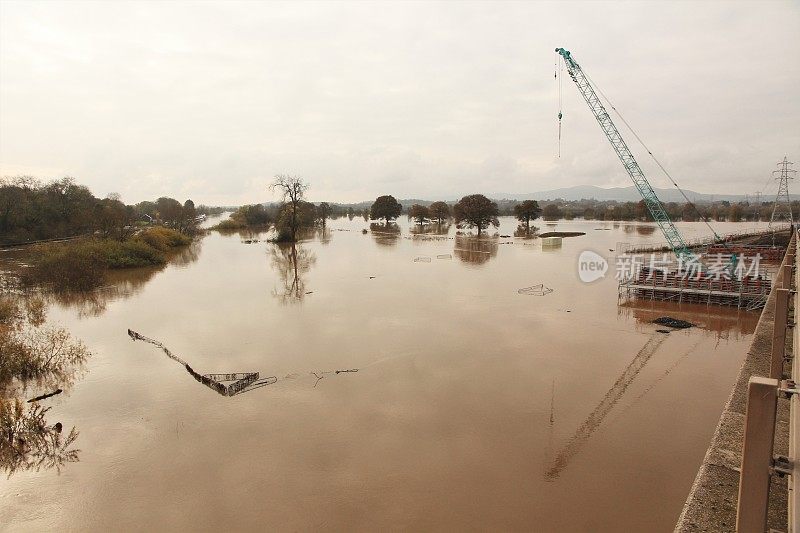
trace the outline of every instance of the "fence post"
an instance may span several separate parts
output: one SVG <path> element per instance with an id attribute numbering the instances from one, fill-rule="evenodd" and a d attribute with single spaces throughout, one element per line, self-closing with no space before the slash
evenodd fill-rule
<path id="1" fill-rule="evenodd" d="M 788 313 L 788 302 L 790 293 L 790 289 L 778 288 L 776 294 L 774 320 L 774 326 L 772 340 L 770 378 L 781 380 L 783 375 L 786 336 Z"/>
<path id="2" fill-rule="evenodd" d="M 749 379 L 741 466 L 737 510 L 736 533 L 764 533 L 766 529 L 771 470 L 772 464 L 779 381 L 775 379 L 754 376 Z"/>
<path id="3" fill-rule="evenodd" d="M 789 256 L 786 263 L 782 267 L 783 272 L 782 285 L 783 288 L 787 289 L 791 288 L 792 280 L 791 282 L 793 267 L 793 261 L 792 256 Z"/>

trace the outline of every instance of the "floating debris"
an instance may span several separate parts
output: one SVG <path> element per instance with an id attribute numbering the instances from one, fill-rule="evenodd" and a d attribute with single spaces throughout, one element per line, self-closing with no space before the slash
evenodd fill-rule
<path id="1" fill-rule="evenodd" d="M 431 261 L 431 257 L 425 256 L 419 256 L 421 257 L 417 257 L 412 261 L 417 262 L 421 262 L 430 263 Z"/>
<path id="2" fill-rule="evenodd" d="M 656 332 L 661 333 L 667 334 L 671 333 L 671 330 L 663 329 L 657 329 Z"/>
<path id="3" fill-rule="evenodd" d="M 63 392 L 61 388 L 57 389 L 53 392 L 41 395 L 33 398 L 27 401 L 27 403 L 29 403 L 42 400 L 59 394 Z"/>
<path id="4" fill-rule="evenodd" d="M 587 234 L 584 232 L 580 232 L 574 231 L 576 232 L 562 231 L 552 231 L 550 232 L 546 232 L 539 235 L 541 238 L 554 237 L 570 237 L 583 236 Z"/>
<path id="5" fill-rule="evenodd" d="M 183 365 L 186 370 L 194 379 L 223 396 L 232 396 L 258 388 L 276 383 L 278 379 L 274 376 L 260 377 L 259 372 L 230 373 L 220 374 L 199 374 L 190 365 L 174 354 L 159 341 L 144 336 L 128 328 L 128 334 L 134 341 L 141 340 L 152 344 L 160 348 L 167 356 Z"/>
<path id="6" fill-rule="evenodd" d="M 259 372 L 221 373 L 201 374 L 197 372 L 187 363 L 169 351 L 161 342 L 144 336 L 128 328 L 128 334 L 132 340 L 141 340 L 153 344 L 161 349 L 170 358 L 179 362 L 192 377 L 200 383 L 210 388 L 221 395 L 229 397 L 258 388 L 276 383 L 279 379 L 275 376 L 261 377 Z M 321 371 L 308 373 L 317 378 L 314 387 L 328 374 L 353 373 L 359 372 L 358 368 L 342 369 L 332 371 Z M 285 379 L 293 379 L 299 376 L 298 372 L 285 375 Z M 34 401 L 48 397 L 61 392 L 60 388 L 57 392 L 30 400 Z"/>
<path id="7" fill-rule="evenodd" d="M 689 328 L 695 326 L 695 324 L 685 321 L 666 316 L 660 317 L 653 320 L 652 323 L 670 327 L 677 329 L 682 329 Z"/>
<path id="8" fill-rule="evenodd" d="M 530 295 L 541 296 L 551 293 L 554 289 L 544 286 L 544 284 L 538 284 L 530 287 L 522 288 L 518 290 L 518 294 Z"/>

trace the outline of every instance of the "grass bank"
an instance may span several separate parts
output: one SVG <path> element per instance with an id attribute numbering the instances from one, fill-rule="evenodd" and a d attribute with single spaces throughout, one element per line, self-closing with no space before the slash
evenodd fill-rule
<path id="1" fill-rule="evenodd" d="M 31 266 L 23 276 L 23 281 L 28 285 L 44 286 L 57 291 L 70 290 L 83 291 L 93 289 L 105 283 L 107 270 L 163 265 L 166 261 L 168 253 L 174 249 L 187 245 L 191 242 L 191 238 L 174 230 L 163 227 L 155 227 L 144 230 L 124 241 L 109 239 L 88 239 L 53 245 L 44 245 L 37 249 Z"/>

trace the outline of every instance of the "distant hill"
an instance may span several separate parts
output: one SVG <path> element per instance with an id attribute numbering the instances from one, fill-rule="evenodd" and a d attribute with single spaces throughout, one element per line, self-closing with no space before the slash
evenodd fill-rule
<path id="1" fill-rule="evenodd" d="M 490 196 L 494 198 L 524 200 L 530 199 L 535 200 L 553 200 L 557 199 L 570 200 L 592 199 L 599 200 L 636 201 L 642 199 L 635 186 L 605 188 L 588 185 L 568 187 L 523 194 L 497 193 Z M 737 202 L 746 200 L 745 195 L 720 194 L 712 194 L 700 193 L 689 190 L 684 190 L 689 199 L 695 202 L 730 201 Z M 685 202 L 684 198 L 677 189 L 654 188 L 657 195 L 662 202 Z M 765 196 L 762 201 L 769 201 Z"/>
<path id="2" fill-rule="evenodd" d="M 582 185 L 527 193 L 506 193 L 502 192 L 485 194 L 493 200 L 532 200 L 543 201 L 560 199 L 568 201 L 573 201 L 585 199 L 594 199 L 600 201 L 631 201 L 638 202 L 641 198 L 635 186 L 605 188 L 588 185 Z M 690 200 L 697 203 L 708 203 L 716 201 L 742 202 L 748 200 L 753 201 L 755 197 L 751 196 L 728 194 L 714 194 L 700 193 L 689 190 L 683 190 Z M 657 195 L 662 202 L 684 203 L 686 201 L 677 189 L 654 188 Z M 397 199 L 405 207 L 415 204 L 428 205 L 437 200 L 442 200 L 452 204 L 461 197 L 451 196 L 431 200 L 415 199 Z M 360 210 L 368 208 L 372 205 L 372 200 L 353 203 L 342 203 L 338 204 Z M 775 199 L 765 194 L 761 200 L 766 203 Z M 800 195 L 790 195 L 790 200 L 800 200 Z"/>

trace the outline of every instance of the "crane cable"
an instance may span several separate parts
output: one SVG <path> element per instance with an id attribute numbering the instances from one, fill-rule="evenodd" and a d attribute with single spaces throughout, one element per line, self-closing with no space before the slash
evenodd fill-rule
<path id="1" fill-rule="evenodd" d="M 688 204 L 691 206 L 711 231 L 717 240 L 722 240 L 722 237 L 716 232 L 707 219 L 700 211 L 697 207 L 688 197 L 669 173 L 648 147 L 645 144 L 636 132 L 625 119 L 599 87 L 589 76 L 584 69 L 582 69 L 585 76 L 601 96 L 608 104 L 650 156 L 661 170 L 680 193 Z"/>
<path id="2" fill-rule="evenodd" d="M 556 51 L 555 55 L 554 74 L 558 87 L 558 157 L 560 160 L 561 144 L 562 109 L 562 81 L 563 61 L 560 55 Z"/>

